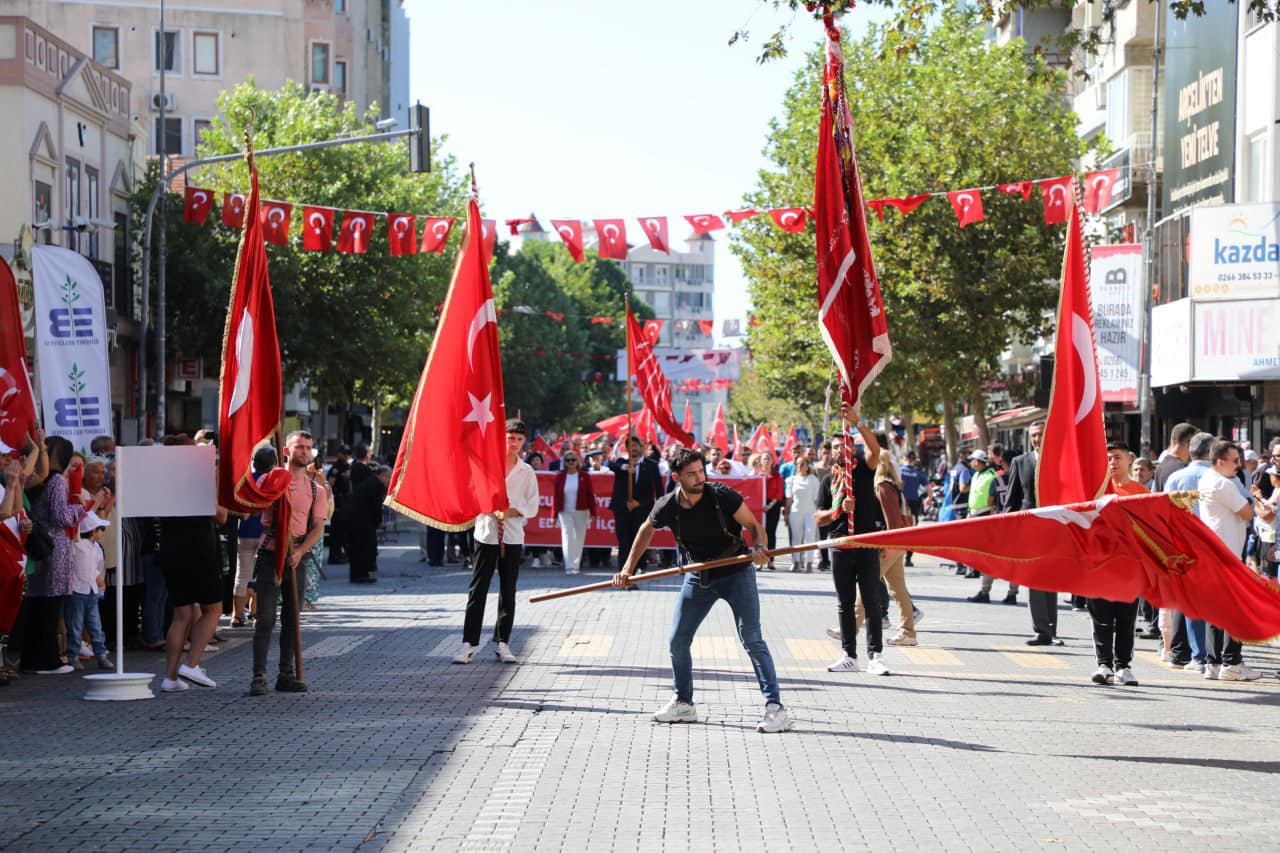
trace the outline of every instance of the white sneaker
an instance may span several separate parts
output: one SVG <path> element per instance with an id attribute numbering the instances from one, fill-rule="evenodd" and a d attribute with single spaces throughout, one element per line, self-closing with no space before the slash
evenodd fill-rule
<path id="1" fill-rule="evenodd" d="M 1091 677 L 1092 682 L 1099 685 L 1104 685 L 1110 683 L 1116 675 L 1110 666 L 1103 665 L 1099 665 L 1097 669 Z"/>
<path id="2" fill-rule="evenodd" d="M 862 672 L 861 666 L 856 658 L 846 655 L 838 661 L 827 667 L 827 670 L 831 672 Z"/>
<path id="3" fill-rule="evenodd" d="M 828 628 L 824 631 L 828 637 L 837 641 L 842 641 L 842 632 L 837 628 Z"/>
<path id="4" fill-rule="evenodd" d="M 653 714 L 653 721 L 663 723 L 695 723 L 698 719 L 697 711 L 694 703 L 681 701 L 673 694 L 671 700 L 662 708 Z"/>
<path id="5" fill-rule="evenodd" d="M 209 677 L 203 667 L 192 667 L 182 663 L 179 668 L 179 677 L 186 680 L 201 686 L 211 688 L 216 687 L 216 683 L 213 679 Z"/>
<path id="6" fill-rule="evenodd" d="M 36 674 L 41 675 L 60 675 L 70 673 L 74 671 L 74 667 L 68 664 L 64 664 L 56 668 L 47 670 L 40 670 L 36 671 Z"/>
<path id="7" fill-rule="evenodd" d="M 913 621 L 916 626 L 924 619 L 924 611 L 921 609 L 913 605 Z"/>
<path id="8" fill-rule="evenodd" d="M 1220 674 L 1221 666 L 1217 664 L 1206 663 L 1204 667 L 1203 676 L 1207 680 L 1217 680 Z"/>
<path id="9" fill-rule="evenodd" d="M 891 630 L 891 623 L 889 615 L 885 614 L 882 619 L 882 630 Z"/>
<path id="10" fill-rule="evenodd" d="M 79 656 L 82 660 L 89 660 L 95 657 L 91 645 L 82 641 L 80 645 Z"/>
<path id="11" fill-rule="evenodd" d="M 886 641 L 886 645 L 897 646 L 917 646 L 918 643 L 915 637 L 908 636 L 901 630 L 898 634 Z"/>
<path id="12" fill-rule="evenodd" d="M 757 731 L 761 733 L 779 733 L 790 729 L 793 723 L 785 708 L 779 704 L 770 702 L 766 706 L 765 713 L 757 727 Z"/>
<path id="13" fill-rule="evenodd" d="M 891 674 L 890 670 L 883 660 L 882 653 L 871 653 L 867 672 L 872 675 L 881 675 L 886 676 Z"/>
<path id="14" fill-rule="evenodd" d="M 502 642 L 496 643 L 496 656 L 503 664 L 519 664 L 519 659 L 511 650 L 508 643 Z"/>
<path id="15" fill-rule="evenodd" d="M 1226 681 L 1252 681 L 1260 678 L 1260 673 L 1256 672 L 1243 663 L 1222 667 L 1219 674 L 1219 679 Z"/>
<path id="16" fill-rule="evenodd" d="M 473 663 L 476 647 L 468 643 L 464 643 L 461 650 L 451 661 L 455 664 L 464 665 Z"/>
<path id="17" fill-rule="evenodd" d="M 1138 681 L 1129 667 L 1123 667 L 1115 672 L 1114 681 L 1126 686 L 1139 686 Z"/>
<path id="18" fill-rule="evenodd" d="M 1159 661 L 1166 663 L 1170 661 L 1170 652 L 1162 647 L 1161 648 L 1158 654 Z"/>
<path id="19" fill-rule="evenodd" d="M 180 692 L 189 689 L 189 685 L 180 678 L 175 680 L 164 678 L 161 683 L 160 688 L 161 692 Z"/>

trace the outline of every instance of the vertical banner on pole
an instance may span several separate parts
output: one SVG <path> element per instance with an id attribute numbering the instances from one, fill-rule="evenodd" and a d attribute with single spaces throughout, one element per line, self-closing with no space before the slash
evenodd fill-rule
<path id="1" fill-rule="evenodd" d="M 79 450 L 86 451 L 93 437 L 111 433 L 111 401 L 106 336 L 106 317 L 102 282 L 88 260 L 76 252 L 53 246 L 36 246 L 32 249 L 34 294 L 36 317 L 36 358 L 38 362 L 44 426 L 47 434 L 65 437 Z"/>
<path id="2" fill-rule="evenodd" d="M 1093 308 L 1101 395 L 1103 401 L 1135 406 L 1138 396 L 1138 380 L 1141 342 L 1139 320 L 1143 309 L 1142 248 L 1141 244 L 1094 245 L 1090 255 L 1091 302 Z"/>

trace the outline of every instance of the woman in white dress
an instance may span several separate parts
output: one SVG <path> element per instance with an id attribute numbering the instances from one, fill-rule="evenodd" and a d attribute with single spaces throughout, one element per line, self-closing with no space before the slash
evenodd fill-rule
<path id="1" fill-rule="evenodd" d="M 814 542 L 817 538 L 815 516 L 818 492 L 820 484 L 819 478 L 813 473 L 811 460 L 805 456 L 797 460 L 795 474 L 787 479 L 787 492 L 790 496 L 788 515 L 791 545 L 795 546 Z M 812 572 L 816 557 L 815 552 L 807 551 L 793 555 L 793 572 Z"/>

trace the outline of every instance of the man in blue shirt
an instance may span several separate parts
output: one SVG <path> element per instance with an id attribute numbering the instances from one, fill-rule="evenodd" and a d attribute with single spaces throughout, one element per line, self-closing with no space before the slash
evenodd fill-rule
<path id="1" fill-rule="evenodd" d="M 928 484 L 928 480 L 923 471 L 917 467 L 917 454 L 912 451 L 907 454 L 906 459 L 899 472 L 902 480 L 903 488 L 903 495 L 912 516 L 914 524 L 918 524 L 923 513 L 923 497 Z M 904 566 L 913 567 L 912 552 L 907 551 Z"/>
<path id="2" fill-rule="evenodd" d="M 1199 672 L 1203 670 L 1206 657 L 1205 636 L 1205 622 L 1201 620 L 1187 620 L 1181 612 L 1174 611 L 1172 622 L 1173 638 L 1169 646 L 1170 654 L 1169 666 L 1174 669 L 1182 669 Z M 1189 446 L 1190 463 L 1169 475 L 1165 481 L 1164 488 L 1166 492 L 1197 490 L 1201 476 L 1213 466 L 1210 460 L 1211 449 L 1215 436 L 1206 432 L 1198 432 L 1191 438 Z"/>

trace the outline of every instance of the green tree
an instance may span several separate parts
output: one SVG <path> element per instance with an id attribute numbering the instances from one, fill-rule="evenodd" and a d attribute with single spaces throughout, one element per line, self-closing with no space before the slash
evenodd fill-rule
<path id="1" fill-rule="evenodd" d="M 1027 58 L 1019 41 L 1000 48 L 985 42 L 976 11 L 947 11 L 910 54 L 879 54 L 885 28 L 876 28 L 846 49 L 849 93 L 865 196 L 901 196 L 1067 174 L 1083 150 L 1065 95 L 1065 75 Z M 891 209 L 882 223 L 871 216 L 872 247 L 886 305 L 895 358 L 868 395 L 867 412 L 928 410 L 940 402 L 951 417 L 962 402 L 979 404 L 982 383 L 993 376 L 1000 354 L 1012 341 L 1031 339 L 1045 331 L 1061 262 L 1062 226 L 1045 226 L 1039 199 L 985 192 L 986 221 L 960 229 L 946 198 L 936 198 L 905 218 Z M 834 368 L 817 331 L 813 234 L 788 235 L 760 219 L 749 220 L 736 232 L 734 250 L 742 260 L 760 324 L 748 332 L 756 369 L 770 394 L 795 401 L 821 399 Z M 796 205 L 812 197 L 822 70 L 820 50 L 812 53 L 785 97 L 782 115 L 773 122 L 766 151 L 774 167 L 763 171 L 747 202 L 760 208 Z"/>

